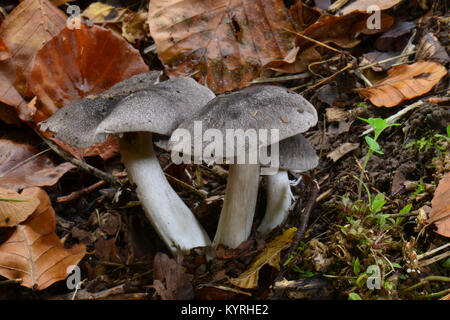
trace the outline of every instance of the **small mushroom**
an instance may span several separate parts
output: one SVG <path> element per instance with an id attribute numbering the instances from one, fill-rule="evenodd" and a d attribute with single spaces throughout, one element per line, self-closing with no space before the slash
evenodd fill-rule
<path id="1" fill-rule="evenodd" d="M 257 231 L 263 234 L 267 234 L 275 228 L 283 223 L 287 219 L 291 202 L 290 182 L 288 176 L 288 170 L 292 170 L 298 172 L 304 172 L 315 168 L 318 164 L 318 157 L 306 138 L 301 133 L 295 136 L 284 140 L 279 143 L 279 151 L 280 157 L 279 170 L 276 174 L 267 176 L 267 202 L 265 215 Z"/>
<path id="2" fill-rule="evenodd" d="M 136 76 L 120 83 L 98 96 L 85 98 L 62 108 L 50 118 L 40 124 L 42 130 L 49 130 L 55 133 L 59 138 L 76 147 L 87 147 L 97 142 L 104 141 L 110 133 L 119 137 L 121 157 L 130 178 L 137 186 L 137 193 L 147 217 L 168 247 L 175 254 L 179 248 L 185 253 L 194 247 L 210 245 L 210 239 L 191 211 L 171 187 L 166 178 L 153 149 L 152 133 L 169 136 L 172 132 L 185 118 L 194 114 L 216 95 L 207 88 L 200 85 L 191 78 L 181 77 L 158 83 L 159 76 L 153 73 Z"/>
<path id="3" fill-rule="evenodd" d="M 211 141 L 202 140 L 202 148 L 195 147 L 199 138 L 203 138 L 203 134 L 195 130 L 197 123 L 201 123 L 202 128 L 215 130 L 221 133 L 223 137 L 227 137 L 227 131 L 231 129 L 244 135 L 250 129 L 260 133 L 264 130 L 270 131 L 275 130 L 278 134 L 266 140 L 255 148 L 245 140 L 245 149 L 228 145 L 225 138 L 223 148 L 224 154 L 205 155 L 209 159 L 215 159 L 219 164 L 222 159 L 230 165 L 225 197 L 215 237 L 213 241 L 214 245 L 222 244 L 234 248 L 238 246 L 249 237 L 251 230 L 255 210 L 259 184 L 260 166 L 259 148 L 273 144 L 306 131 L 317 123 L 317 113 L 314 107 L 304 98 L 292 91 L 281 87 L 266 85 L 259 85 L 246 88 L 240 91 L 220 96 L 212 100 L 194 117 L 183 122 L 173 133 L 169 142 L 169 147 L 176 152 L 188 152 L 197 159 L 202 159 L 204 151 Z M 187 132 L 194 137 L 194 148 L 188 148 L 177 139 L 179 132 Z M 257 156 L 257 161 L 253 163 L 249 161 L 242 163 L 238 163 L 239 157 L 245 156 L 248 161 L 256 150 Z M 268 164 L 260 162 L 264 165 Z"/>

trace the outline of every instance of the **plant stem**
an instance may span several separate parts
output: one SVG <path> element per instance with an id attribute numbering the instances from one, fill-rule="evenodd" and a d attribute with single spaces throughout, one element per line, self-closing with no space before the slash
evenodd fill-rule
<path id="1" fill-rule="evenodd" d="M 371 156 L 373 152 L 373 150 L 369 148 L 369 150 L 367 154 L 361 171 L 359 183 L 358 188 L 358 200 L 362 199 L 361 198 L 362 185 L 364 177 L 364 172 L 365 174 L 366 167 Z"/>

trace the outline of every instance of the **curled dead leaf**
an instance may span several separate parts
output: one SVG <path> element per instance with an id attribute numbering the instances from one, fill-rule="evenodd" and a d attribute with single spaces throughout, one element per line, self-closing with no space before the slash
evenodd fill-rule
<path id="1" fill-rule="evenodd" d="M 38 151 L 31 146 L 14 142 L 6 139 L 0 139 L 0 187 L 17 190 L 29 187 L 42 186 L 49 186 L 55 184 L 63 174 L 76 167 L 70 163 L 65 163 L 55 166 L 49 158 L 43 154 L 37 156 Z"/>
<path id="2" fill-rule="evenodd" d="M 427 221 L 428 224 L 434 223 L 437 228 L 436 232 L 441 235 L 446 237 L 450 237 L 450 173 L 447 173 L 440 181 L 434 195 L 432 202 L 432 209 L 429 215 L 429 219 Z"/>
<path id="3" fill-rule="evenodd" d="M 358 90 L 360 96 L 369 99 L 374 106 L 383 107 L 393 107 L 404 101 L 424 95 L 432 89 L 447 73 L 446 68 L 439 64 L 434 62 L 420 61 L 410 65 L 404 64 L 393 68 L 388 71 L 388 77 L 372 87 Z"/>
<path id="4" fill-rule="evenodd" d="M 56 282 L 65 279 L 68 275 L 67 271 L 69 267 L 76 266 L 86 253 L 86 247 L 82 244 L 76 245 L 70 249 L 66 249 L 55 233 L 56 228 L 55 213 L 51 206 L 49 197 L 43 189 L 39 188 L 29 188 L 22 191 L 22 196 L 38 199 L 40 200 L 40 204 L 31 216 L 25 221 L 16 226 L 16 230 L 5 242 L 0 245 L 0 275 L 10 279 L 22 279 L 21 285 L 32 289 L 43 290 Z"/>
<path id="5" fill-rule="evenodd" d="M 236 286 L 247 289 L 251 289 L 257 287 L 258 283 L 259 271 L 264 265 L 268 264 L 274 268 L 279 269 L 280 253 L 283 250 L 287 248 L 292 241 L 294 237 L 297 230 L 296 228 L 290 228 L 281 235 L 277 237 L 269 243 L 265 249 L 259 254 L 249 268 L 238 277 L 236 278 L 230 278 L 228 279 L 230 283 Z"/>
<path id="6" fill-rule="evenodd" d="M 0 187 L 0 227 L 12 227 L 25 220 L 34 212 L 40 203 L 39 199 L 35 198 L 30 198 L 20 194 L 13 190 L 5 189 Z"/>

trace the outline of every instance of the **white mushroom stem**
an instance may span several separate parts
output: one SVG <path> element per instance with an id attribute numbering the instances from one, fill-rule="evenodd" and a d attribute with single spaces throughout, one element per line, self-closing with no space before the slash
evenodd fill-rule
<path id="1" fill-rule="evenodd" d="M 283 223 L 287 219 L 291 202 L 290 182 L 289 180 L 287 171 L 280 169 L 276 174 L 267 176 L 267 203 L 265 216 L 257 230 L 263 234 L 267 234 L 275 228 Z"/>
<path id="2" fill-rule="evenodd" d="M 224 202 L 220 216 L 217 231 L 213 243 L 215 245 L 222 244 L 231 248 L 237 247 L 250 236 L 256 205 L 258 192 L 260 168 L 259 164 L 232 164 L 229 168 L 229 172 Z"/>
<path id="3" fill-rule="evenodd" d="M 129 177 L 137 186 L 137 193 L 147 217 L 163 240 L 172 252 L 176 254 L 178 247 L 184 253 L 188 252 L 191 248 L 210 245 L 210 239 L 191 211 L 172 188 L 168 182 L 153 149 L 153 145 L 151 133 L 140 133 L 127 134 L 124 138 L 120 139 L 120 149 L 123 163 L 125 164 Z"/>

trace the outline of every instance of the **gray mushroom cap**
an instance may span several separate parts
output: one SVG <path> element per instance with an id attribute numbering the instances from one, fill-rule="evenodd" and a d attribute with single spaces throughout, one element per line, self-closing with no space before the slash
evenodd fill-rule
<path id="1" fill-rule="evenodd" d="M 158 83 L 160 72 L 151 72 L 145 74 L 141 74 L 119 83 L 98 96 L 89 96 L 68 105 L 61 109 L 50 118 L 40 123 L 41 130 L 48 130 L 53 132 L 62 140 L 76 147 L 88 147 L 95 143 L 104 141 L 109 134 L 114 134 L 143 131 L 157 133 L 163 135 L 170 135 L 175 128 L 188 116 L 195 114 L 209 101 L 215 97 L 214 93 L 191 78 L 181 77 Z"/>
<path id="2" fill-rule="evenodd" d="M 319 163 L 319 159 L 315 151 L 306 138 L 301 134 L 297 135 L 284 140 L 279 143 L 279 168 L 289 170 L 294 170 L 298 171 L 303 172 L 310 170 L 316 167 Z"/>
<path id="3" fill-rule="evenodd" d="M 259 129 L 268 129 L 269 145 L 297 135 L 316 125 L 318 118 L 316 110 L 313 105 L 300 95 L 283 87 L 268 85 L 255 85 L 239 91 L 216 97 L 203 107 L 201 111 L 191 118 L 181 123 L 177 129 L 187 130 L 192 136 L 194 141 L 202 141 L 201 137 L 195 136 L 194 125 L 195 121 L 201 121 L 203 132 L 207 129 L 215 129 L 220 130 L 224 138 L 228 129 L 241 130 L 255 129 L 258 133 Z M 180 150 L 184 146 L 176 141 L 170 141 L 168 148 L 177 151 L 186 151 L 186 149 Z M 278 140 L 270 141 L 270 129 L 279 129 Z M 203 149 L 211 142 L 203 140 Z M 197 156 L 194 152 L 194 147 L 192 146 L 190 155 Z M 249 150 L 248 142 L 246 139 L 245 152 Z M 239 152 L 235 146 L 234 156 Z M 225 139 L 223 151 L 227 148 Z M 260 143 L 259 147 L 265 145 Z"/>

